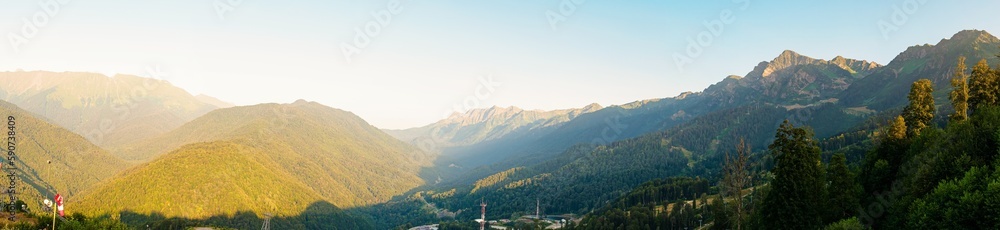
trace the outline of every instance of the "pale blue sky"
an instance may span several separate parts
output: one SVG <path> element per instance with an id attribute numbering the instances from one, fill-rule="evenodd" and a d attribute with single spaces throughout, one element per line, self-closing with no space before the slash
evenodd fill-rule
<path id="1" fill-rule="evenodd" d="M 347 62 L 340 46 L 353 43 L 357 29 L 377 19 L 370 13 L 386 10 L 389 0 L 359 1 L 280 1 L 244 0 L 221 18 L 213 7 L 228 0 L 66 1 L 44 26 L 15 52 L 9 38 L 22 35 L 23 20 L 45 12 L 39 4 L 57 0 L 4 1 L 0 10 L 0 32 L 4 39 L 0 46 L 0 70 L 38 70 L 124 73 L 149 76 L 144 69 L 158 65 L 170 81 L 194 94 L 202 93 L 241 105 L 271 102 L 288 103 L 301 98 L 352 111 L 380 128 L 406 128 L 432 123 L 476 95 L 482 77 L 490 76 L 500 84 L 492 93 L 480 92 L 477 107 L 516 106 L 528 109 L 557 109 L 581 107 L 594 102 L 606 105 L 673 96 L 685 91 L 699 91 L 729 75 L 744 75 L 760 61 L 770 60 L 787 48 L 815 58 L 829 59 L 839 55 L 885 63 L 908 46 L 936 42 L 963 29 L 981 29 L 1000 34 L 1000 21 L 995 17 L 1000 1 L 893 0 L 889 1 L 611 1 L 585 0 L 553 30 L 545 12 L 559 12 L 561 0 L 531 1 L 400 1 L 401 9 L 360 52 Z M 680 71 L 673 55 L 685 53 L 689 38 L 696 39 L 700 33 L 710 33 L 703 22 L 719 19 L 722 12 L 731 12 L 733 20 Z M 877 25 L 881 19 L 891 24 L 895 6 L 907 19 L 885 38 Z"/>

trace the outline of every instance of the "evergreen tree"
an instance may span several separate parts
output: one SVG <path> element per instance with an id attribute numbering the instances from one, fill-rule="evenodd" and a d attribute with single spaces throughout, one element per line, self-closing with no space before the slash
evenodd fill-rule
<path id="1" fill-rule="evenodd" d="M 858 218 L 854 217 L 849 219 L 845 219 L 829 225 L 822 229 L 826 230 L 862 230 L 867 229 L 859 220 Z"/>
<path id="2" fill-rule="evenodd" d="M 885 136 L 880 138 L 886 141 L 897 141 L 906 138 L 906 134 L 907 128 L 904 116 L 898 115 L 894 120 L 890 122 L 889 126 L 886 130 Z"/>
<path id="3" fill-rule="evenodd" d="M 747 217 L 747 210 L 745 206 L 743 189 L 751 183 L 751 175 L 749 162 L 751 150 L 749 146 L 745 143 L 744 139 L 740 138 L 739 142 L 736 146 L 736 154 L 732 156 L 727 153 L 725 156 L 725 163 L 723 167 L 723 172 L 722 189 L 720 193 L 724 200 L 733 199 L 733 220 L 732 227 L 737 230 L 741 230 L 745 225 L 745 221 Z"/>
<path id="4" fill-rule="evenodd" d="M 993 106 L 997 105 L 998 100 L 998 90 L 1000 90 L 998 79 L 996 72 L 992 71 L 987 63 L 986 59 L 981 59 L 972 69 L 969 81 L 969 107 L 974 111 L 984 106 Z"/>
<path id="5" fill-rule="evenodd" d="M 712 222 L 714 223 L 711 229 L 717 230 L 732 229 L 729 227 L 733 225 L 732 220 L 732 216 L 731 209 L 726 207 L 726 204 L 720 199 L 715 199 L 710 202 L 710 209 L 712 213 Z"/>
<path id="6" fill-rule="evenodd" d="M 839 153 L 832 156 L 827 170 L 829 181 L 828 191 L 829 199 L 829 217 L 827 222 L 831 222 L 840 220 L 854 216 L 856 210 L 859 205 L 859 196 L 862 189 L 855 179 L 855 175 L 848 167 L 846 161 L 846 157 L 843 153 Z"/>
<path id="7" fill-rule="evenodd" d="M 968 117 L 967 113 L 968 109 L 969 90 L 968 83 L 968 77 L 966 73 L 967 68 L 965 64 L 966 59 L 964 56 L 960 56 L 955 70 L 954 76 L 951 80 L 951 85 L 953 89 L 950 94 L 949 98 L 955 111 L 950 117 L 953 122 L 965 121 Z"/>
<path id="8" fill-rule="evenodd" d="M 932 83 L 927 79 L 920 79 L 912 84 L 910 92 L 908 96 L 909 104 L 904 108 L 903 115 L 908 129 L 907 131 L 908 135 L 913 136 L 918 135 L 922 129 L 928 127 L 934 116 L 935 110 L 934 104 Z"/>
<path id="9" fill-rule="evenodd" d="M 761 212 L 763 229 L 819 229 L 822 225 L 822 213 L 825 194 L 823 174 L 820 159 L 820 150 L 810 130 L 795 127 L 786 120 L 782 123 L 777 131 L 774 142 L 769 146 L 770 152 L 774 155 L 775 165 L 771 172 L 775 175 L 770 184 L 771 190 L 765 198 Z"/>
<path id="10" fill-rule="evenodd" d="M 896 176 L 900 166 L 904 160 L 909 145 L 910 139 L 906 135 L 907 128 L 905 119 L 901 115 L 896 117 L 884 130 L 884 134 L 879 134 L 877 137 L 878 142 L 867 154 L 862 165 L 862 169 L 859 176 L 859 181 L 863 189 L 865 195 L 860 197 L 860 204 L 872 204 L 880 202 L 877 197 L 869 195 L 877 193 L 881 194 L 887 191 L 891 191 L 891 187 L 897 178 Z M 868 224 L 877 223 L 884 223 L 886 215 L 877 215 L 873 217 L 867 217 L 863 220 Z M 862 208 L 870 208 L 867 206 L 862 206 Z"/>

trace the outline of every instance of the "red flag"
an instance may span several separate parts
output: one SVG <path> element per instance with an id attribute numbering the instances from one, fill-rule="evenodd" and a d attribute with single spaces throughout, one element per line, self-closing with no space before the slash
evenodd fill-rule
<path id="1" fill-rule="evenodd" d="M 59 216 L 64 217 L 64 211 L 63 202 L 63 197 L 62 199 L 61 195 L 58 194 L 55 196 L 55 200 Z"/>

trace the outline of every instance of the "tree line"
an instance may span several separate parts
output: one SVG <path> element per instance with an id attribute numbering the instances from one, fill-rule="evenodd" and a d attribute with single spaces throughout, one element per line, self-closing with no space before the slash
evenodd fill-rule
<path id="1" fill-rule="evenodd" d="M 823 161 L 821 145 L 809 127 L 798 127 L 786 121 L 779 126 L 763 157 L 749 157 L 745 144 L 736 144 L 736 155 L 726 154 L 718 184 L 710 189 L 720 198 L 704 203 L 708 209 L 700 210 L 695 205 L 690 213 L 710 223 L 703 226 L 717 229 L 1000 229 L 1000 136 L 1000 67 L 991 69 L 985 59 L 980 61 L 969 71 L 964 57 L 960 57 L 950 84 L 952 88 L 947 95 L 953 111 L 943 125 L 933 122 L 939 105 L 935 104 L 933 83 L 926 78 L 912 82 L 906 107 L 873 132 L 855 131 L 823 141 L 822 147 L 839 147 L 867 137 L 872 141 L 858 164 L 849 164 L 848 155 L 842 152 L 831 155 L 828 160 Z M 655 204 L 624 198 L 635 205 L 630 206 L 605 208 L 603 213 L 588 216 L 577 229 L 676 229 L 680 226 L 691 227 L 682 217 L 667 215 Z M 765 165 L 769 169 L 759 172 L 755 166 Z"/>

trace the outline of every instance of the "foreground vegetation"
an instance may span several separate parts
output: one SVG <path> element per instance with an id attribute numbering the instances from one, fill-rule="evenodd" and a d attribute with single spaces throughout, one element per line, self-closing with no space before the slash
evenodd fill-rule
<path id="1" fill-rule="evenodd" d="M 989 68 L 984 59 L 967 75 L 964 58 L 960 58 L 949 94 L 953 110 L 944 126 L 939 128 L 934 121 L 936 110 L 931 82 L 925 79 L 914 82 L 907 98 L 909 103 L 901 113 L 881 128 L 869 132 L 874 144 L 861 162 L 849 166 L 845 154 L 835 154 L 824 163 L 819 144 L 808 127 L 797 127 L 787 122 L 781 125 L 767 151 L 756 154 L 768 156 L 727 162 L 721 182 L 712 190 L 727 198 L 708 201 L 703 194 L 700 198 L 660 196 L 656 199 L 637 199 L 626 196 L 604 210 L 588 216 L 576 229 L 682 229 L 703 224 L 712 229 L 940 229 L 1000 229 L 1000 151 L 1000 71 Z M 752 183 L 734 184 L 732 178 L 744 178 L 750 181 L 759 180 L 763 186 L 754 187 Z M 731 167 L 735 165 L 767 165 L 766 171 L 755 171 L 755 167 Z M 647 186 L 642 186 L 631 193 L 649 194 Z M 663 210 L 667 203 L 676 203 L 671 210 Z M 734 171 L 730 168 L 746 169 Z"/>

